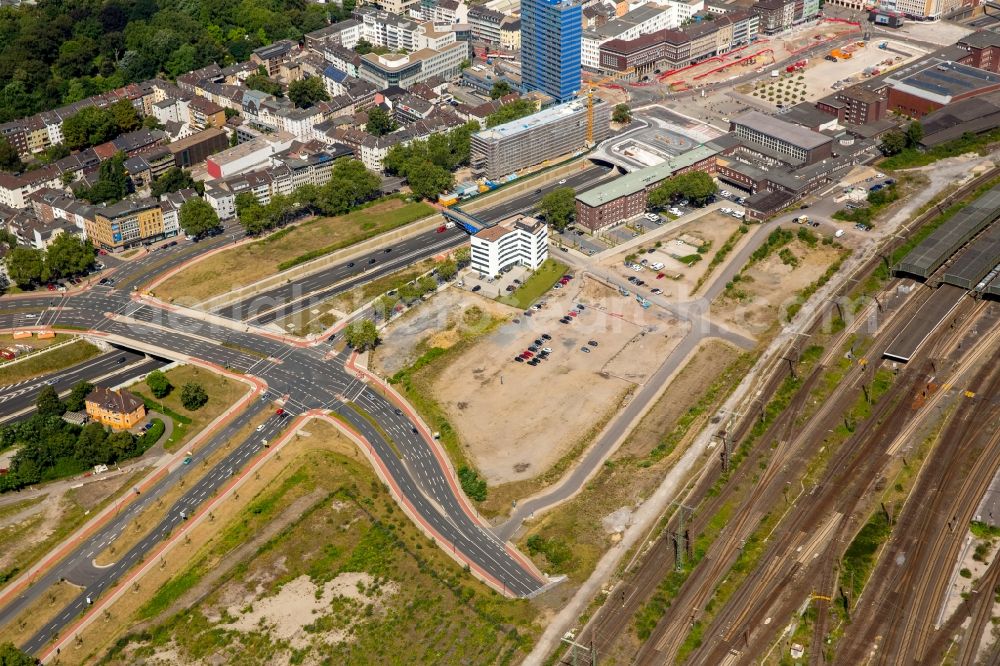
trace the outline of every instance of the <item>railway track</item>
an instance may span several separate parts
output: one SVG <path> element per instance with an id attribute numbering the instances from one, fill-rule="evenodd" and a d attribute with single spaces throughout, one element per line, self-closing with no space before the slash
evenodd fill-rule
<path id="1" fill-rule="evenodd" d="M 995 398 L 1000 390 L 1000 364 L 987 362 L 972 383 L 979 399 L 966 399 L 953 416 L 933 453 L 933 464 L 924 469 L 911 495 L 920 500 L 907 502 L 855 615 L 845 635 L 837 663 L 905 664 L 926 662 L 934 651 L 937 618 L 949 586 L 969 520 L 1000 464 L 1000 406 Z M 956 613 L 964 618 L 973 611 L 964 603 Z M 989 614 L 989 609 L 977 612 L 978 624 L 983 625 L 982 613 Z M 995 584 L 998 574 L 993 570 L 989 575 Z M 872 645 L 878 645 L 873 655 L 869 653 Z M 985 595 L 992 598 L 992 585 Z"/>
<path id="2" fill-rule="evenodd" d="M 596 654 L 605 654 L 627 630 L 635 614 L 653 595 L 664 574 L 674 563 L 673 543 L 668 535 L 680 526 L 676 511 L 661 534 L 652 540 L 644 555 L 636 560 L 637 565 L 626 570 L 626 576 L 578 636 L 577 642 L 593 647 Z M 849 293 L 888 256 L 905 242 L 905 236 L 942 212 L 950 205 L 1000 174 L 1000 166 L 974 179 L 910 222 L 881 248 L 880 252 L 858 268 L 843 284 L 827 307 L 832 310 L 840 298 Z M 756 422 L 755 405 L 761 410 L 787 376 L 787 365 L 780 359 L 796 355 L 799 345 L 794 343 L 780 354 L 756 393 L 757 397 L 747 406 L 729 434 L 734 445 L 744 439 Z M 891 312 L 883 317 L 882 303 L 876 300 L 850 322 L 829 347 L 820 365 L 830 363 L 845 340 L 873 316 L 880 317 L 882 327 L 896 323 Z M 687 487 L 687 492 L 678 501 L 686 505 L 699 504 L 722 469 L 717 459 L 705 465 L 699 477 Z M 709 504 L 698 508 L 689 533 L 698 534 L 709 518 L 728 496 L 724 492 L 709 500 Z M 740 478 L 760 460 L 759 447 L 754 447 L 725 488 L 737 487 Z M 578 656 L 565 652 L 561 663 L 580 663 Z M 919 293 L 909 300 L 918 304 L 927 298 L 928 293 Z M 812 331 L 816 332 L 824 324 L 818 311 Z M 819 409 L 827 414 L 834 409 L 829 401 Z M 872 357 L 881 357 L 882 350 L 872 349 Z M 786 427 L 794 420 L 780 420 L 781 425 Z M 767 434 L 760 441 L 770 441 Z M 893 338 L 887 335 L 885 345 Z M 850 381 L 857 382 L 860 374 Z"/>
<path id="3" fill-rule="evenodd" d="M 743 662 L 751 655 L 760 654 L 767 646 L 766 638 L 783 623 L 771 620 L 787 618 L 801 605 L 801 600 L 811 592 L 811 580 L 822 579 L 823 568 L 813 565 L 816 559 L 822 560 L 824 547 L 810 538 L 822 525 L 827 533 L 825 543 L 829 549 L 842 552 L 848 544 L 857 526 L 854 521 L 862 520 L 870 511 L 864 508 L 870 503 L 874 484 L 892 457 L 888 451 L 897 447 L 886 445 L 901 437 L 909 437 L 917 416 L 910 398 L 923 392 L 926 380 L 933 372 L 930 362 L 920 372 L 913 374 L 909 369 L 897 380 L 895 389 L 881 399 L 868 421 L 876 427 L 866 429 L 843 445 L 828 466 L 829 473 L 817 488 L 797 505 L 795 514 L 776 532 L 773 543 L 760 559 L 762 563 L 737 591 L 703 634 L 703 645 L 689 656 L 689 663 L 721 663 L 739 653 Z M 937 342 L 947 342 L 951 333 L 946 329 L 936 334 Z M 975 310 L 979 307 L 970 302 L 965 308 Z"/>

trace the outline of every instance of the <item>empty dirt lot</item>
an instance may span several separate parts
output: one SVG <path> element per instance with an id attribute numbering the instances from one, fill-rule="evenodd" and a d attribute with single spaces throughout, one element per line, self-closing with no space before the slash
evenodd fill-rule
<path id="1" fill-rule="evenodd" d="M 491 485 L 531 478 L 546 470 L 577 442 L 595 434 L 594 430 L 625 402 L 636 384 L 643 384 L 686 331 L 684 325 L 665 314 L 642 310 L 632 298 L 622 298 L 617 292 L 580 275 L 564 289 L 551 291 L 543 298 L 544 306 L 530 317 L 515 317 L 459 355 L 439 376 L 434 386 L 435 396 L 455 426 L 471 459 Z M 536 367 L 513 360 L 545 332 L 552 337 L 541 345 L 552 350 L 549 358 Z M 578 304 L 585 306 L 570 324 L 558 320 Z"/>
<path id="2" fill-rule="evenodd" d="M 659 241 L 660 246 L 656 247 L 651 243 L 643 245 L 641 251 L 630 250 L 619 253 L 603 263 L 621 277 L 621 284 L 631 291 L 647 295 L 651 288 L 660 288 L 668 298 L 687 299 L 696 283 L 708 270 L 709 264 L 719 249 L 742 223 L 731 216 L 714 211 L 663 236 Z M 642 271 L 635 271 L 624 266 L 624 258 L 631 254 L 636 254 L 636 263 L 646 259 L 647 264 Z M 638 289 L 626 282 L 629 276 L 634 276 L 647 283 Z M 698 255 L 701 259 L 689 266 L 677 258 Z M 650 267 L 658 262 L 664 264 L 662 269 L 654 270 Z M 665 274 L 665 278 L 655 279 L 659 273 Z M 670 278 L 680 275 L 676 280 Z M 703 251 L 699 255 L 699 246 Z"/>
<path id="3" fill-rule="evenodd" d="M 785 262 L 777 253 L 773 253 L 761 261 L 744 270 L 741 277 L 713 303 L 713 318 L 746 335 L 757 337 L 769 330 L 776 322 L 784 323 L 788 306 L 800 300 L 800 292 L 820 277 L 838 258 L 843 251 L 833 246 L 819 244 L 811 248 L 797 240 L 786 246 L 798 263 L 794 266 Z"/>

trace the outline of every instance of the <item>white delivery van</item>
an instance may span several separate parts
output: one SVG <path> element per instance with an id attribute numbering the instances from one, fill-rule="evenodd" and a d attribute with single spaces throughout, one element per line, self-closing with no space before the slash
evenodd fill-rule
<path id="1" fill-rule="evenodd" d="M 844 236 L 845 232 L 843 229 L 839 229 L 835 232 L 834 236 L 837 238 Z"/>

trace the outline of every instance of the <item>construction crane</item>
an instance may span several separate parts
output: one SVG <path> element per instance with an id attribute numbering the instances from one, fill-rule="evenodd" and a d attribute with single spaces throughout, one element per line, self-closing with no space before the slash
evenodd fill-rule
<path id="1" fill-rule="evenodd" d="M 616 76 L 607 76 L 599 81 L 587 84 L 587 122 L 586 141 L 588 146 L 592 146 L 594 142 L 594 125 L 593 102 L 593 94 L 596 88 L 610 81 L 615 80 Z"/>

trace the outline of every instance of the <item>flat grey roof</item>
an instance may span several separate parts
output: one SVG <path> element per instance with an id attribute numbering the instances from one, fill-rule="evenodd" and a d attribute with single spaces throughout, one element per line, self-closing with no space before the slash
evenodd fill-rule
<path id="1" fill-rule="evenodd" d="M 987 229 L 975 242 L 959 254 L 943 276 L 943 282 L 965 289 L 974 289 L 1000 262 L 1000 225 L 995 224 Z"/>
<path id="2" fill-rule="evenodd" d="M 961 301 L 964 291 L 951 285 L 943 284 L 933 293 L 885 350 L 883 357 L 902 362 L 908 362 L 935 329 Z"/>
<path id="3" fill-rule="evenodd" d="M 993 188 L 965 207 L 934 231 L 918 245 L 895 267 L 894 271 L 927 278 L 964 244 L 988 225 L 1000 216 L 1000 185 Z"/>
<path id="4" fill-rule="evenodd" d="M 803 127 L 757 111 L 750 110 L 731 119 L 734 124 L 742 125 L 771 136 L 775 137 L 799 147 L 807 150 L 816 148 L 832 141 L 831 138 Z"/>
<path id="5" fill-rule="evenodd" d="M 885 79 L 897 90 L 908 92 L 946 104 L 955 96 L 983 88 L 1000 84 L 1000 76 L 987 71 L 953 62 L 944 61 L 932 62 L 919 71 L 898 78 L 892 77 Z"/>
<path id="6" fill-rule="evenodd" d="M 989 284 L 984 293 L 993 296 L 1000 298 L 1000 275 L 997 275 Z"/>

